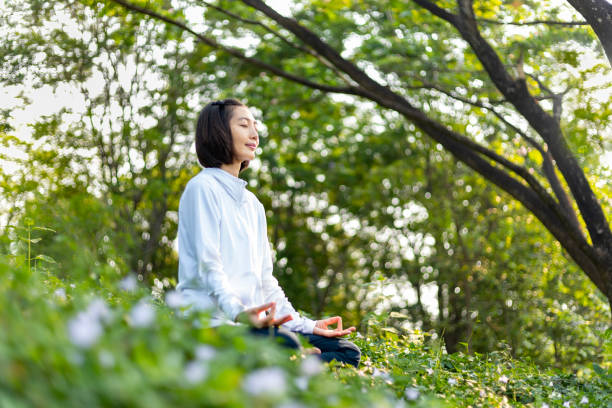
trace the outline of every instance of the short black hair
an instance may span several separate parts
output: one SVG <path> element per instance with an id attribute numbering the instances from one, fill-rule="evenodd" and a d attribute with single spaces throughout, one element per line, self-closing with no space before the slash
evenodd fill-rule
<path id="1" fill-rule="evenodd" d="M 229 98 L 222 100 L 214 101 L 207 104 L 200 112 L 196 127 L 195 142 L 196 151 L 199 163 L 204 167 L 219 167 L 223 164 L 232 164 L 234 155 L 233 146 L 233 140 L 229 123 L 234 109 L 238 106 L 247 106 L 238 100 L 233 98 Z M 248 167 L 249 161 L 244 161 L 241 165 L 240 171 Z"/>

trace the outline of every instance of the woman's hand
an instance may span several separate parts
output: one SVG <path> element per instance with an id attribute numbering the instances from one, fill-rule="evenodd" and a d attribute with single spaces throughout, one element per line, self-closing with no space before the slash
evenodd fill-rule
<path id="1" fill-rule="evenodd" d="M 269 303 L 244 310 L 237 315 L 235 321 L 243 323 L 257 328 L 261 328 L 273 326 L 278 326 L 292 320 L 292 315 L 286 315 L 275 320 L 275 309 L 276 305 L 274 301 Z"/>
<path id="2" fill-rule="evenodd" d="M 355 326 L 343 330 L 342 325 L 342 320 L 340 316 L 336 316 L 327 319 L 321 320 L 316 321 L 314 329 L 313 334 L 325 337 L 339 337 L 344 336 L 356 330 Z M 328 325 L 332 325 L 338 323 L 335 329 L 328 328 Z"/>

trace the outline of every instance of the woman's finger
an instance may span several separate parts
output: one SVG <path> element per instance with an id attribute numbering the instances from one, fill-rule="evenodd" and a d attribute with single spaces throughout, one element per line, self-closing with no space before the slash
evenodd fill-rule
<path id="1" fill-rule="evenodd" d="M 275 302 L 270 302 L 265 304 L 251 308 L 250 310 L 255 312 L 258 313 L 264 311 L 273 307 L 275 307 Z"/>
<path id="2" fill-rule="evenodd" d="M 293 319 L 291 315 L 287 315 L 275 320 L 273 323 L 274 326 L 278 326 L 283 324 Z"/>
<path id="3" fill-rule="evenodd" d="M 275 317 L 275 303 L 272 303 L 272 306 L 270 307 L 269 312 L 265 318 L 263 319 L 266 327 L 271 325 L 274 323 Z"/>

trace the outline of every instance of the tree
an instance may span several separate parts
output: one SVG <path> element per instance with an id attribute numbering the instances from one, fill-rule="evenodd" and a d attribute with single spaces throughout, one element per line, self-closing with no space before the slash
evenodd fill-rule
<path id="1" fill-rule="evenodd" d="M 184 182 L 198 170 L 189 151 L 192 140 L 189 135 L 200 99 L 217 90 L 208 84 L 206 76 L 192 75 L 194 64 L 201 67 L 203 54 L 185 49 L 181 31 L 174 27 L 162 27 L 137 15 L 108 15 L 104 6 L 89 8 L 79 2 L 17 2 L 8 4 L 13 12 L 2 12 L 2 17 L 13 29 L 7 34 L 5 47 L 1 48 L 3 83 L 13 85 L 28 81 L 32 87 L 72 85 L 75 97 L 82 101 L 82 107 L 61 109 L 56 113 L 33 120 L 32 137 L 36 142 L 25 147 L 30 156 L 19 163 L 21 175 L 13 190 L 26 187 L 37 194 L 28 201 L 23 193 L 12 195 L 14 212 L 29 208 L 66 227 L 66 235 L 73 235 L 72 244 L 88 246 L 93 254 L 118 253 L 128 258 L 109 260 L 112 265 L 126 265 L 131 272 L 153 279 L 150 272 L 155 271 L 158 277 L 175 276 L 176 261 L 171 243 L 176 235 L 176 221 L 169 213 L 176 212 Z M 111 237 L 117 251 L 105 251 Z M 80 205 L 84 213 L 80 216 L 70 213 Z M 47 241 L 49 245 L 63 237 L 60 232 L 54 241 Z M 67 257 L 67 269 L 74 264 Z M 65 253 L 75 248 L 65 245 Z M 57 252 L 61 254 L 63 247 L 57 245 Z M 67 233 L 79 230 L 84 233 Z"/>
<path id="2" fill-rule="evenodd" d="M 153 17 L 191 33 L 204 45 L 231 55 L 252 67 L 324 92 L 350 95 L 399 113 L 459 160 L 502 189 L 533 213 L 612 304 L 612 233 L 602 205 L 607 205 L 594 191 L 583 169 L 589 160 L 576 154 L 578 142 L 590 139 L 591 153 L 600 139 L 586 128 L 593 125 L 602 133 L 610 128 L 610 102 L 597 102 L 584 84 L 593 72 L 603 74 L 610 68 L 601 64 L 572 76 L 570 70 L 579 68 L 579 55 L 576 44 L 599 51 L 595 37 L 579 25 L 564 24 L 555 19 L 564 10 L 564 5 L 539 7 L 527 2 L 475 2 L 468 0 L 434 3 L 424 0 L 414 0 L 408 7 L 402 2 L 299 2 L 292 17 L 286 17 L 259 0 L 244 0 L 239 4 L 230 3 L 184 2 L 179 4 L 204 7 L 212 28 L 207 32 L 199 32 L 189 26 L 181 10 L 168 9 L 162 2 L 146 6 L 124 0 L 112 0 L 132 11 Z M 508 20 L 536 27 L 529 32 L 511 34 L 504 31 Z M 247 29 L 251 40 L 244 48 L 232 47 L 223 41 L 226 36 L 243 37 Z M 593 21 L 591 9 L 576 6 L 589 22 Z M 297 59 L 305 60 L 307 69 L 300 69 L 291 63 Z M 595 3 L 607 13 L 612 6 L 602 0 Z M 449 103 L 466 118 L 449 114 Z M 567 70 L 555 73 L 551 64 L 562 64 Z M 341 40 L 352 36 L 358 47 Z M 576 106 L 579 98 L 588 105 L 587 109 Z M 598 24 L 592 23 L 596 34 L 604 32 Z M 572 111 L 569 119 L 563 109 Z M 606 45 L 609 37 L 600 37 Z M 526 20 L 535 15 L 536 21 Z"/>

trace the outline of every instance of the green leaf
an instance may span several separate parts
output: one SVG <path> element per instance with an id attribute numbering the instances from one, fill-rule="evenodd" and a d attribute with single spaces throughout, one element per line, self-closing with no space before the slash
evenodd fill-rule
<path id="1" fill-rule="evenodd" d="M 43 231 L 58 232 L 50 228 L 44 227 L 34 227 L 31 229 L 36 230 L 41 230 Z"/>
<path id="2" fill-rule="evenodd" d="M 39 254 L 33 259 L 37 259 L 50 263 L 56 263 L 56 261 L 52 258 L 49 256 L 41 254 Z"/>

